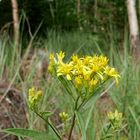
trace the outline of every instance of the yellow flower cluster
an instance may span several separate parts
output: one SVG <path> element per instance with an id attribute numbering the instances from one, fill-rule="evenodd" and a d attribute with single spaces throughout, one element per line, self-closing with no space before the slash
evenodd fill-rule
<path id="1" fill-rule="evenodd" d="M 123 120 L 122 113 L 119 113 L 118 110 L 115 110 L 115 112 L 110 112 L 109 111 L 108 116 L 109 121 L 110 119 L 111 125 L 114 130 L 120 128 L 122 124 L 122 118 Z"/>
<path id="2" fill-rule="evenodd" d="M 60 53 L 57 53 L 55 58 L 55 56 L 51 54 L 50 56 L 50 60 L 49 71 L 54 74 L 58 76 L 58 77 L 61 76 L 65 77 L 66 79 L 73 82 L 76 88 L 80 91 L 87 90 L 85 91 L 91 92 L 98 86 L 106 81 L 111 78 L 114 78 L 116 82 L 117 83 L 118 83 L 118 79 L 120 76 L 116 70 L 116 69 L 109 66 L 108 63 L 109 60 L 104 56 L 103 55 L 97 56 L 99 55 L 89 56 L 80 57 L 77 55 L 73 55 L 70 60 L 70 61 L 65 63 L 63 59 L 64 59 L 65 55 L 64 52 L 60 51 Z"/>
<path id="3" fill-rule="evenodd" d="M 29 106 L 31 108 L 35 108 L 38 102 L 41 98 L 43 94 L 41 90 L 37 91 L 36 92 L 35 88 L 30 88 L 28 92 L 28 96 Z"/>
<path id="4" fill-rule="evenodd" d="M 68 120 L 69 116 L 66 112 L 63 112 L 59 113 L 59 116 L 63 122 L 66 122 Z"/>

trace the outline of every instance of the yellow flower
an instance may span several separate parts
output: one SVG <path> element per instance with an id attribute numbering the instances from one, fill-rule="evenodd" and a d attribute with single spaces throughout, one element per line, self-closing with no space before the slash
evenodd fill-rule
<path id="1" fill-rule="evenodd" d="M 35 91 L 35 88 L 30 88 L 28 92 L 29 98 L 28 97 L 29 106 L 30 108 L 35 109 L 37 106 L 37 104 L 41 98 L 43 94 L 41 90 L 37 91 Z"/>
<path id="2" fill-rule="evenodd" d="M 49 59 L 51 60 L 49 61 L 54 61 L 55 59 L 54 55 L 55 54 L 51 53 Z"/>
<path id="3" fill-rule="evenodd" d="M 117 121 L 122 120 L 122 113 L 119 113 L 118 110 L 115 110 L 115 112 L 109 112 L 108 115 L 109 120 L 114 121 L 114 120 Z"/>
<path id="4" fill-rule="evenodd" d="M 60 115 L 59 116 L 63 122 L 66 122 L 68 120 L 69 116 L 67 113 L 63 112 L 62 112 L 58 114 Z"/>
<path id="5" fill-rule="evenodd" d="M 32 96 L 30 97 L 34 96 L 35 92 L 35 88 L 33 87 L 29 89 L 29 96 Z"/>
<path id="6" fill-rule="evenodd" d="M 93 80 L 92 78 L 89 82 L 89 91 L 92 92 L 92 91 L 96 86 L 98 82 L 98 80 L 96 79 Z"/>
<path id="7" fill-rule="evenodd" d="M 115 110 L 114 116 L 117 121 L 120 121 L 118 120 L 122 119 L 122 113 L 119 113 L 118 110 Z"/>
<path id="8" fill-rule="evenodd" d="M 42 98 L 43 94 L 41 90 L 40 90 L 38 91 L 37 91 L 36 95 L 37 99 L 40 99 L 41 96 Z"/>
<path id="9" fill-rule="evenodd" d="M 72 80 L 71 77 L 71 72 L 73 68 L 72 65 L 66 63 L 66 64 L 63 63 L 59 65 L 57 71 L 57 75 L 58 77 L 62 75 L 66 76 L 67 80 Z"/>
<path id="10" fill-rule="evenodd" d="M 98 80 L 94 79 L 96 80 L 91 79 L 91 81 L 89 83 L 90 86 L 95 86 L 98 82 Z"/>
<path id="11" fill-rule="evenodd" d="M 115 110 L 115 112 L 110 112 L 107 114 L 108 118 L 110 121 L 111 125 L 113 129 L 117 129 L 121 127 L 123 118 L 122 115 L 122 113 L 119 113 L 118 110 Z"/>
<path id="12" fill-rule="evenodd" d="M 114 116 L 113 112 L 108 112 L 108 114 L 107 115 L 109 120 L 114 120 Z"/>
<path id="13" fill-rule="evenodd" d="M 85 66 L 83 66 L 82 73 L 85 80 L 89 80 L 92 73 L 91 69 Z"/>
<path id="14" fill-rule="evenodd" d="M 53 55 L 52 55 L 50 60 L 53 62 L 52 64 L 51 62 L 50 64 L 54 72 L 54 75 L 60 76 L 64 76 L 67 80 L 71 80 L 76 85 L 74 85 L 76 89 L 78 89 L 79 92 L 87 93 L 87 91 L 92 92 L 93 89 L 94 91 L 95 86 L 98 86 L 106 81 L 106 79 L 113 78 L 115 79 L 116 83 L 118 83 L 118 80 L 120 76 L 116 70 L 117 69 L 108 66 L 108 58 L 102 55 L 98 56 L 99 55 L 90 56 L 80 57 L 77 55 L 73 55 L 70 60 L 69 62 L 63 62 L 63 59 L 65 56 L 64 52 L 60 51 L 62 52 L 57 53 L 57 62 Z M 55 65 L 53 64 L 54 63 L 55 63 Z M 97 79 L 99 80 L 94 80 Z M 88 89 L 89 87 L 89 91 Z"/>
<path id="15" fill-rule="evenodd" d="M 72 58 L 71 58 L 73 63 L 77 63 L 79 60 L 79 59 L 77 55 L 73 55 Z"/>
<path id="16" fill-rule="evenodd" d="M 107 64 L 109 60 L 107 59 L 108 58 L 102 55 L 98 56 L 96 55 L 94 56 L 93 56 L 92 60 L 94 64 L 96 64 L 103 67 L 103 66 L 107 65 Z"/>
<path id="17" fill-rule="evenodd" d="M 81 87 L 82 85 L 82 80 L 81 76 L 77 76 L 77 78 L 76 76 L 74 82 L 77 88 Z"/>
<path id="18" fill-rule="evenodd" d="M 56 54 L 58 59 L 58 62 L 61 63 L 63 62 L 63 58 L 65 57 L 65 53 L 61 51 L 60 52 Z"/>
<path id="19" fill-rule="evenodd" d="M 95 73 L 99 71 L 99 67 L 96 65 L 92 65 L 92 72 L 96 72 Z"/>
<path id="20" fill-rule="evenodd" d="M 71 72 L 75 75 L 82 75 L 83 73 L 83 66 L 80 60 L 73 66 L 73 71 Z"/>
<path id="21" fill-rule="evenodd" d="M 90 64 L 91 62 L 92 57 L 90 56 L 86 56 L 83 60 L 83 64 L 86 66 Z"/>
<path id="22" fill-rule="evenodd" d="M 108 64 L 109 59 L 106 57 L 102 55 L 100 57 L 99 55 L 100 66 L 104 67 L 105 66 Z"/>
<path id="23" fill-rule="evenodd" d="M 105 69 L 104 73 L 108 75 L 110 77 L 114 77 L 116 81 L 117 85 L 118 83 L 118 78 L 120 78 L 120 76 L 116 70 L 114 69 L 116 68 L 112 68 L 108 66 L 105 68 Z"/>

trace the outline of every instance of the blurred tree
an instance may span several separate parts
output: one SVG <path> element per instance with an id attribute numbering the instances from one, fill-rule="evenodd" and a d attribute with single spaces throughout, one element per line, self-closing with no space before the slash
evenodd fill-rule
<path id="1" fill-rule="evenodd" d="M 135 61 L 139 61 L 140 57 L 140 42 L 139 33 L 138 20 L 136 10 L 136 0 L 127 0 L 126 4 L 127 6 L 128 12 L 129 26 L 130 30 L 130 34 L 132 49 L 132 54 Z"/>
<path id="2" fill-rule="evenodd" d="M 46 34 L 47 29 L 52 29 L 64 31 L 67 30 L 67 31 L 72 30 L 78 29 L 79 26 L 84 30 L 92 32 L 101 33 L 103 32 L 102 29 L 106 29 L 104 31 L 109 28 L 110 25 L 114 27 L 116 30 L 123 31 L 127 14 L 125 2 L 124 0 L 114 0 L 116 1 L 108 0 L 56 0 L 17 0 L 19 5 L 19 12 L 21 16 L 22 12 L 20 11 L 24 11 L 30 24 L 32 32 L 36 31 L 40 24 L 42 23 L 40 30 L 40 34 L 44 33 Z M 10 0 L 2 0 L 0 3 L 0 15 L 1 19 L 0 24 L 0 29 L 5 24 L 12 21 L 12 18 Z M 24 29 L 27 30 L 27 28 Z"/>
<path id="3" fill-rule="evenodd" d="M 18 5 L 17 0 L 11 0 L 12 8 L 13 22 L 14 36 L 14 42 L 18 50 L 19 50 L 19 46 L 20 44 L 19 45 L 20 41 L 20 33 L 19 29 L 20 27 L 19 22 L 19 18 Z"/>

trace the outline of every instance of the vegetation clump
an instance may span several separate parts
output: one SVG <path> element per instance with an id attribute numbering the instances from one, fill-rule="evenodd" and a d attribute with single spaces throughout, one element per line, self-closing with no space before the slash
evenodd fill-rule
<path id="1" fill-rule="evenodd" d="M 89 56 L 80 57 L 77 55 L 73 55 L 70 60 L 69 62 L 64 62 L 63 60 L 65 56 L 65 53 L 61 51 L 61 52 L 56 54 L 56 58 L 52 53 L 50 56 L 50 60 L 49 71 L 54 75 L 58 77 L 58 79 L 64 78 L 66 80 L 71 82 L 77 90 L 82 98 L 87 98 L 87 96 L 91 95 L 96 89 L 107 81 L 112 78 L 114 78 L 116 82 L 116 84 L 118 84 L 118 80 L 120 76 L 116 69 L 108 65 L 108 58 L 102 55 L 98 56 L 99 55 Z"/>

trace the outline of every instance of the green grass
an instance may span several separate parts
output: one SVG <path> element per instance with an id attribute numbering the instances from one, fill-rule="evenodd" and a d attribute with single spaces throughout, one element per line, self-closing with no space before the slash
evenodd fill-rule
<path id="1" fill-rule="evenodd" d="M 106 91 L 109 95 L 113 103 L 112 107 L 109 102 L 104 102 L 104 100 L 100 100 L 101 108 L 97 104 L 93 104 L 90 108 L 88 108 L 82 112 L 83 126 L 85 126 L 85 133 L 87 140 L 100 140 L 100 130 L 102 130 L 104 124 L 107 120 L 106 111 L 114 110 L 116 107 L 119 111 L 123 112 L 124 122 L 126 126 L 123 130 L 116 135 L 112 140 L 139 140 L 140 134 L 140 111 L 139 107 L 140 97 L 139 93 L 140 89 L 140 67 L 138 64 L 134 70 L 134 68 L 131 62 L 131 58 L 129 54 L 129 42 L 127 32 L 124 36 L 124 39 L 121 43 L 117 42 L 115 36 L 117 32 L 111 32 L 110 38 L 107 37 L 106 34 L 99 35 L 95 35 L 90 33 L 80 32 L 62 33 L 58 33 L 51 31 L 48 35 L 47 39 L 41 39 L 33 43 L 36 50 L 38 49 L 38 44 L 42 44 L 42 49 L 46 50 L 46 58 L 48 62 L 48 57 L 51 52 L 57 52 L 61 50 L 66 52 L 67 58 L 68 60 L 72 54 L 86 55 L 89 54 L 103 54 L 107 56 L 110 60 L 110 64 L 117 68 L 121 74 L 119 85 L 117 86 L 111 82 L 106 85 L 105 90 L 110 85 L 110 89 Z M 43 90 L 44 92 L 44 97 L 41 104 L 41 108 L 44 110 L 53 110 L 55 117 L 51 118 L 59 127 L 60 123 L 58 116 L 59 112 L 66 111 L 71 114 L 73 105 L 70 101 L 61 84 L 50 76 L 46 70 L 46 78 L 41 77 L 40 80 L 36 75 L 36 66 L 43 58 L 36 56 L 34 60 L 30 64 L 30 70 L 26 71 L 25 75 L 21 75 L 20 69 L 23 63 L 19 53 L 17 55 L 15 48 L 12 43 L 4 40 L 0 47 L 0 78 L 2 79 L 6 78 L 6 80 L 15 85 L 20 89 L 24 99 L 26 102 L 28 88 L 35 86 Z M 30 116 L 28 119 L 29 128 L 34 128 L 40 130 L 44 130 L 48 127 L 33 113 L 27 109 Z M 76 127 L 75 136 L 76 134 L 76 140 L 81 139 L 81 133 L 78 127 Z M 7 76 L 3 76 L 5 75 L 4 68 L 7 69 Z M 107 110 L 103 108 L 108 104 Z"/>

